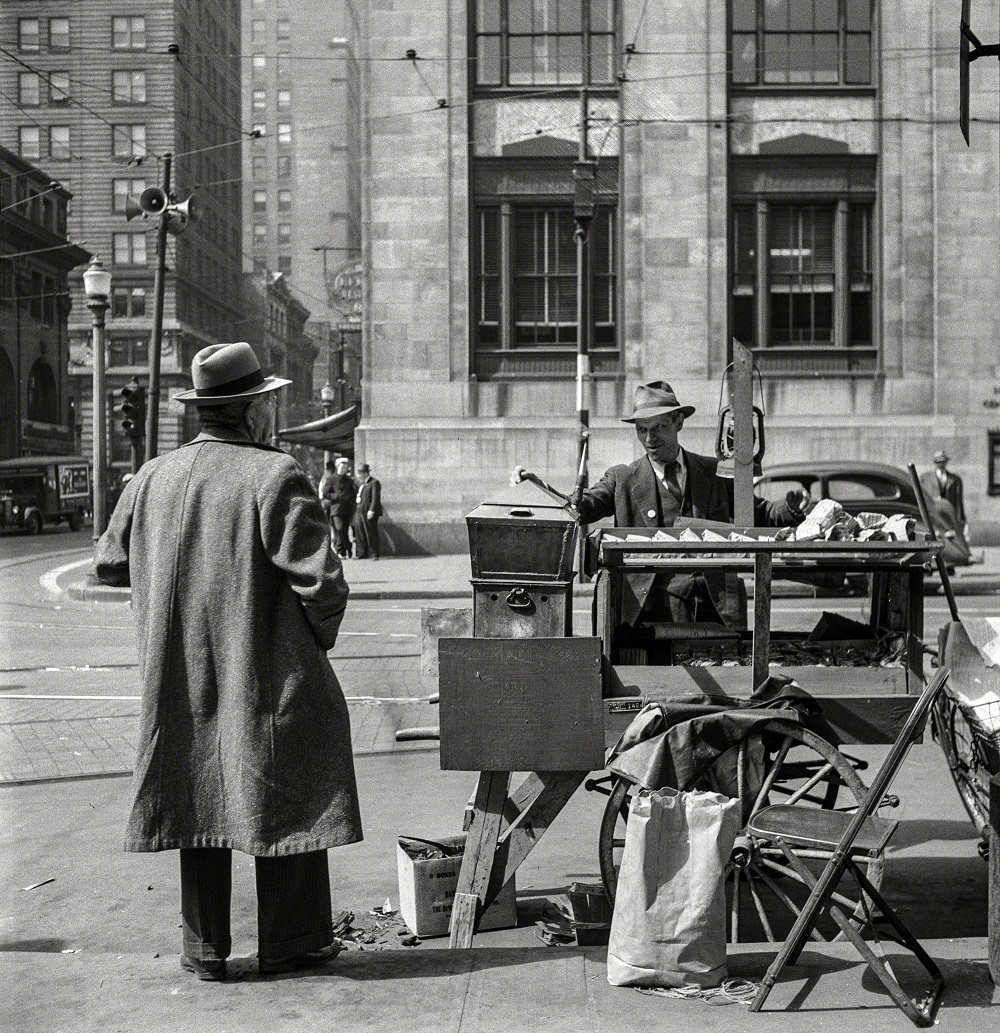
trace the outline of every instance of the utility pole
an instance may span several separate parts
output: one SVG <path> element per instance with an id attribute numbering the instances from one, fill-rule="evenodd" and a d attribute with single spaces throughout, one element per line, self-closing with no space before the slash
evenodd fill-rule
<path id="1" fill-rule="evenodd" d="M 162 335 L 166 264 L 166 243 L 169 215 L 172 155 L 167 152 L 164 156 L 162 190 L 168 201 L 160 213 L 157 228 L 157 263 L 155 273 L 153 323 L 149 351 L 149 380 L 147 402 L 146 446 L 146 459 L 156 458 L 158 451 L 158 431 Z"/>
<path id="2" fill-rule="evenodd" d="M 587 486 L 588 474 L 587 470 L 589 427 L 589 397 L 591 376 L 590 357 L 591 317 L 590 290 L 590 258 L 589 231 L 595 210 L 596 163 L 588 159 L 588 92 L 585 87 L 580 90 L 579 142 L 578 159 L 574 166 L 574 209 L 577 275 L 576 281 L 577 293 L 577 348 L 576 393 L 578 432 L 578 467 L 577 494 Z M 579 567 L 581 580 L 583 580 L 586 528 L 581 524 L 579 547 Z"/>

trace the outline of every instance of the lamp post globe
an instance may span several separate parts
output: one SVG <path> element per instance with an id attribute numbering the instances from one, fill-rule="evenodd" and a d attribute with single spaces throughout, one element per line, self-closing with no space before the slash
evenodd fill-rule
<path id="1" fill-rule="evenodd" d="M 88 299 L 87 304 L 92 314 L 93 428 L 93 540 L 97 541 L 105 529 L 107 520 L 106 506 L 107 480 L 107 422 L 105 372 L 105 317 L 109 302 L 112 276 L 97 256 L 93 256 L 83 275 L 84 291 Z"/>
<path id="2" fill-rule="evenodd" d="M 323 411 L 324 417 L 328 417 L 332 414 L 335 397 L 335 393 L 328 379 L 320 390 L 320 398 Z M 327 464 L 332 457 L 330 450 L 324 449 L 323 457 L 324 465 L 324 473 Z"/>

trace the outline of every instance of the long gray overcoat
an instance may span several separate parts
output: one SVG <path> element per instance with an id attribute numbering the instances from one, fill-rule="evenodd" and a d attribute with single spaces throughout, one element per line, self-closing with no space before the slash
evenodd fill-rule
<path id="1" fill-rule="evenodd" d="M 349 594 L 340 562 L 329 546 L 329 530 L 318 499 L 298 464 L 284 452 L 255 444 L 238 431 L 212 430 L 177 450 L 146 463 L 126 487 L 97 549 L 97 575 L 105 584 L 131 585 L 143 691 L 132 808 L 126 831 L 125 850 L 142 851 L 197 847 L 228 847 L 256 856 L 277 856 L 320 850 L 362 839 L 347 703 L 326 654 L 335 642 Z"/>

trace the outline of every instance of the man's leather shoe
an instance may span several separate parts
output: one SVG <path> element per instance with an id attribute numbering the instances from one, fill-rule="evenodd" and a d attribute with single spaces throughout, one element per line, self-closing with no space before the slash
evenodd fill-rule
<path id="1" fill-rule="evenodd" d="M 321 966 L 336 957 L 342 951 L 342 944 L 334 943 L 316 951 L 308 952 L 276 958 L 258 958 L 258 968 L 261 975 L 279 974 L 317 967 Z"/>
<path id="2" fill-rule="evenodd" d="M 226 962 L 222 960 L 204 960 L 194 959 L 182 954 L 180 960 L 180 964 L 183 969 L 196 975 L 199 979 L 207 981 L 224 981 L 226 977 Z"/>

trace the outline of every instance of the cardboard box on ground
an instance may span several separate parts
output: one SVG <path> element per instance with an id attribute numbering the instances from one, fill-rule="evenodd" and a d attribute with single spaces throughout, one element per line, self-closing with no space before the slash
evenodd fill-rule
<path id="1" fill-rule="evenodd" d="M 400 836 L 397 848 L 397 865 L 399 888 L 400 914 L 412 932 L 423 938 L 448 935 L 455 893 L 464 850 L 465 834 L 438 838 L 432 841 Z M 517 921 L 514 878 L 501 891 L 495 901 L 483 914 L 479 927 L 480 931 L 514 927 Z M 425 856 L 435 852 L 434 845 L 440 847 L 446 856 Z"/>

